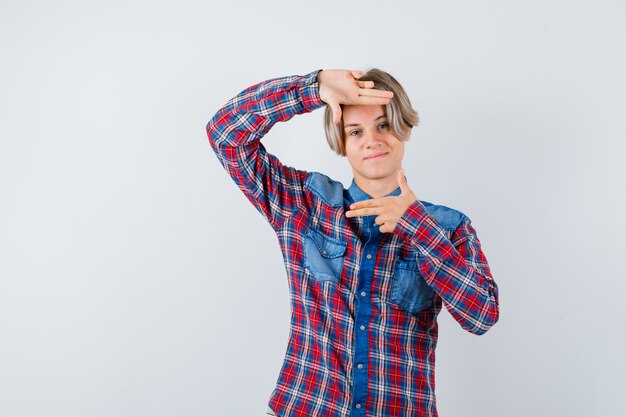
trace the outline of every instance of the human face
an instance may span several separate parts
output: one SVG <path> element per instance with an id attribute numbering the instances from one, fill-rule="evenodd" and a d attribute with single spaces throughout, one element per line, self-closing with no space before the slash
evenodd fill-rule
<path id="1" fill-rule="evenodd" d="M 344 129 L 346 156 L 352 168 L 355 181 L 360 187 L 388 188 L 390 192 L 397 188 L 397 173 L 401 169 L 404 152 L 404 142 L 396 138 L 390 128 L 384 105 L 351 105 L 343 107 L 342 113 Z"/>

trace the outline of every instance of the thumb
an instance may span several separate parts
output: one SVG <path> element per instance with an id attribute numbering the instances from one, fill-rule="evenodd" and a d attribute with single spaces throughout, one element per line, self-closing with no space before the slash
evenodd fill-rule
<path id="1" fill-rule="evenodd" d="M 331 108 L 333 115 L 333 122 L 334 124 L 338 124 L 341 120 L 342 112 L 341 107 L 337 101 L 332 101 L 328 103 Z"/>
<path id="2" fill-rule="evenodd" d="M 411 191 L 408 185 L 406 178 L 404 174 L 405 173 L 404 169 L 402 169 L 398 171 L 397 179 L 401 190 L 401 194 L 406 194 L 411 192 Z"/>

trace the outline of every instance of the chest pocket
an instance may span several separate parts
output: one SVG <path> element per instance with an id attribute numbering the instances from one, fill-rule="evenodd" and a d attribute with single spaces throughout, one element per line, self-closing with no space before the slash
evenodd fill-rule
<path id="1" fill-rule="evenodd" d="M 410 313 L 415 314 L 432 305 L 434 295 L 434 291 L 426 282 L 419 272 L 415 261 L 410 261 L 398 260 L 395 268 L 390 299 L 393 304 Z"/>
<path id="2" fill-rule="evenodd" d="M 345 258 L 345 253 L 347 246 L 346 242 L 327 236 L 316 229 L 310 228 L 306 234 L 304 242 L 304 260 L 305 266 L 317 281 L 331 281 L 337 283 L 339 282 L 343 265 Z"/>

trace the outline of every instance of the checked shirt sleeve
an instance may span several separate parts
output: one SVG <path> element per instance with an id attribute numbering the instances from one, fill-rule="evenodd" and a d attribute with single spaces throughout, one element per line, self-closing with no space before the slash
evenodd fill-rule
<path id="1" fill-rule="evenodd" d="M 498 287 L 493 279 L 485 256 L 482 251 L 479 240 L 469 218 L 465 216 L 450 238 L 444 229 L 426 212 L 421 202 L 417 201 L 408 208 L 399 221 L 394 231 L 417 248 L 418 256 L 418 268 L 428 284 L 441 296 L 448 310 L 454 318 L 465 330 L 478 335 L 483 334 L 497 322 L 499 317 L 499 308 Z"/>
<path id="2" fill-rule="evenodd" d="M 320 98 L 317 77 L 318 70 L 303 76 L 291 76 L 268 80 L 249 87 L 227 102 L 207 124 L 207 133 L 209 141 L 219 160 L 233 180 L 257 209 L 270 223 L 274 229 L 278 229 L 284 221 L 302 205 L 304 182 L 308 173 L 284 165 L 274 156 L 266 151 L 260 140 L 275 123 L 289 120 L 297 114 L 307 113 L 324 105 Z"/>

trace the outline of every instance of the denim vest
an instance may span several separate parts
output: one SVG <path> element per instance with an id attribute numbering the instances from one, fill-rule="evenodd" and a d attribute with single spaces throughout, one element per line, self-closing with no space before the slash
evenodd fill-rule
<path id="1" fill-rule="evenodd" d="M 402 259 L 398 258 L 395 263 L 393 283 L 389 299 L 393 304 L 413 314 L 418 313 L 432 304 L 434 290 L 429 286 L 421 275 L 415 259 Z M 344 261 L 343 257 L 348 243 L 323 234 L 311 227 L 307 232 L 304 243 L 305 261 L 305 267 L 310 270 L 319 281 L 338 281 Z M 358 187 L 353 179 L 349 188 L 345 190 L 340 182 L 335 181 L 320 173 L 312 173 L 306 181 L 305 188 L 311 191 L 314 197 L 343 212 L 339 215 L 344 215 L 350 204 L 373 198 Z M 442 205 L 437 205 L 426 201 L 420 200 L 429 215 L 434 218 L 449 238 L 459 225 L 466 217 L 462 212 Z M 369 241 L 380 242 L 382 233 L 374 223 L 376 215 L 363 217 L 363 230 L 362 243 Z M 401 191 L 399 187 L 385 196 L 399 196 Z"/>

